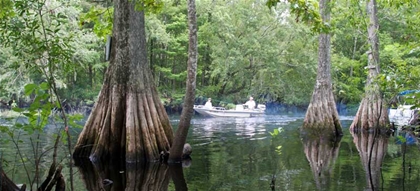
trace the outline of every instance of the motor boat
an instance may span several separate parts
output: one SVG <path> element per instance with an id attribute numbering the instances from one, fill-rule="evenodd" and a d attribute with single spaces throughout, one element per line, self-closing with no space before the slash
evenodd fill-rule
<path id="1" fill-rule="evenodd" d="M 245 105 L 236 105 L 235 109 L 227 109 L 223 107 L 214 107 L 210 108 L 206 107 L 203 105 L 194 105 L 194 110 L 198 113 L 204 116 L 211 117 L 232 117 L 245 118 L 263 116 L 265 113 L 265 109 L 266 109 L 265 105 L 261 104 L 258 104 L 256 109 L 249 109 L 245 107 L 243 106 Z"/>

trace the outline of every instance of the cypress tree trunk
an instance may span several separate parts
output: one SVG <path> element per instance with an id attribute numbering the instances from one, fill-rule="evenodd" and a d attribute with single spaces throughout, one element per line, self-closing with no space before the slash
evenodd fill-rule
<path id="1" fill-rule="evenodd" d="M 93 160 L 102 158 L 115 157 L 125 158 L 126 161 L 153 161 L 158 160 L 161 151 L 168 151 L 172 142 L 173 134 L 169 119 L 160 100 L 151 75 L 151 70 L 147 58 L 145 28 L 144 23 L 144 11 L 135 11 L 136 1 L 122 0 L 114 0 L 114 17 L 112 47 L 110 62 L 98 100 L 75 146 L 74 157 L 89 157 Z"/>
<path id="2" fill-rule="evenodd" d="M 379 61 L 379 40 L 377 34 L 379 29 L 379 25 L 377 15 L 377 11 L 376 0 L 371 0 L 367 2 L 367 13 L 369 17 L 370 22 L 368 28 L 368 37 L 370 48 L 368 55 L 368 67 L 367 65 L 368 73 L 367 80 L 365 88 L 365 95 L 361 103 L 353 122 L 350 127 L 350 131 L 369 130 L 380 130 L 384 129 L 388 126 L 389 122 L 388 112 L 381 94 L 379 86 L 375 80 L 375 79 L 379 74 L 380 70 Z"/>
<path id="3" fill-rule="evenodd" d="M 193 109 L 194 105 L 195 94 L 196 82 L 197 58 L 198 51 L 197 50 L 197 32 L 196 13 L 195 0 L 188 0 L 188 8 L 189 40 L 189 44 L 188 67 L 188 78 L 186 84 L 186 94 L 180 121 L 178 129 L 176 133 L 174 142 L 171 148 L 168 162 L 178 162 L 182 160 L 183 149 L 185 144 L 191 119 L 194 111 Z"/>
<path id="4" fill-rule="evenodd" d="M 303 129 L 308 128 L 313 128 L 321 130 L 324 129 L 329 131 L 336 135 L 341 135 L 342 133 L 341 125 L 340 123 L 332 90 L 331 74 L 330 72 L 331 68 L 330 53 L 330 35 L 326 33 L 321 33 L 319 37 L 318 64 L 317 77 L 311 101 L 306 114 L 303 125 Z M 330 21 L 330 10 L 329 6 L 330 0 L 320 0 L 320 12 L 324 23 Z"/>

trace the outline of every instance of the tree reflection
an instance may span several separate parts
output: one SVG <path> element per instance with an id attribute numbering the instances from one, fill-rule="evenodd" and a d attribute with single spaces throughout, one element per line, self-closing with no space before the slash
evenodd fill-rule
<path id="1" fill-rule="evenodd" d="M 187 186 L 184 178 L 182 164 L 178 164 L 170 165 L 158 163 L 125 163 L 123 160 L 120 164 L 115 160 L 105 161 L 98 163 L 93 163 L 89 160 L 77 160 L 76 163 L 86 187 L 86 190 L 95 191 L 100 191 L 104 190 L 109 191 L 118 191 L 125 190 L 129 191 L 134 190 L 158 190 L 163 191 L 167 190 L 172 176 L 176 190 L 187 190 Z"/>
<path id="2" fill-rule="evenodd" d="M 310 164 L 311 169 L 313 173 L 315 182 L 318 190 L 329 190 L 332 169 L 337 158 L 340 145 L 341 137 L 337 137 L 333 134 L 327 134 L 308 132 L 303 132 L 304 136 L 302 136 L 304 150 L 306 157 Z M 312 136 L 317 135 L 319 136 Z"/>
<path id="3" fill-rule="evenodd" d="M 367 186 L 367 190 L 374 190 L 379 188 L 380 180 L 379 181 L 380 176 L 382 163 L 387 150 L 388 140 L 388 136 L 384 134 L 370 133 L 362 131 L 363 132 L 351 132 L 353 137 L 353 141 L 358 149 L 359 153 L 366 175 Z"/>
<path id="4" fill-rule="evenodd" d="M 79 159 L 74 161 L 76 166 L 77 166 L 81 176 L 81 178 L 84 182 L 87 190 L 97 191 L 101 190 L 105 190 L 109 191 L 114 190 L 124 190 L 125 184 L 125 167 L 124 163 L 118 163 L 117 160 L 103 161 L 104 162 L 93 163 L 88 159 Z"/>

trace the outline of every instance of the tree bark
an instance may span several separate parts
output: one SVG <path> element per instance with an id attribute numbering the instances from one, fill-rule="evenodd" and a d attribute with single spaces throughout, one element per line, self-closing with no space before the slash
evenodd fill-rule
<path id="1" fill-rule="evenodd" d="M 105 77 L 103 86 L 95 106 L 78 139 L 73 156 L 76 157 L 89 157 L 93 160 L 112 157 L 118 157 L 123 158 L 127 161 L 157 161 L 161 151 L 168 151 L 172 142 L 173 134 L 169 119 L 160 100 L 151 75 L 151 71 L 147 57 L 144 16 L 144 12 L 135 10 L 136 6 L 140 6 L 137 1 L 121 0 L 114 0 L 114 17 L 112 46 L 110 63 Z"/>
<path id="2" fill-rule="evenodd" d="M 379 25 L 377 15 L 377 9 L 376 0 L 371 0 L 367 2 L 367 12 L 369 19 L 368 34 L 368 38 L 370 49 L 367 54 L 368 58 L 368 67 L 367 65 L 368 73 L 367 80 L 365 88 L 365 93 L 364 97 L 361 102 L 360 106 L 352 123 L 350 127 L 350 131 L 369 130 L 373 130 L 377 131 L 384 130 L 389 124 L 389 119 L 387 109 L 385 105 L 386 104 L 382 97 L 379 86 L 375 79 L 380 73 L 379 56 L 379 41 L 377 33 L 379 29 Z"/>
<path id="3" fill-rule="evenodd" d="M 168 161 L 170 163 L 182 161 L 183 150 L 186 140 L 190 124 L 191 119 L 194 112 L 193 108 L 194 104 L 196 84 L 197 58 L 198 51 L 197 50 L 197 34 L 196 11 L 195 0 L 188 0 L 188 13 L 189 35 L 189 44 L 188 67 L 188 76 L 186 84 L 186 93 L 183 108 L 179 125 L 176 133 L 174 142 L 170 150 L 170 153 Z"/>
<path id="4" fill-rule="evenodd" d="M 310 128 L 319 129 L 320 131 L 324 129 L 332 132 L 336 135 L 341 135 L 342 131 L 334 98 L 332 90 L 331 69 L 330 48 L 331 44 L 330 39 L 330 34 L 324 32 L 319 35 L 318 65 L 316 82 L 313 93 L 311 101 L 307 110 L 303 125 L 303 128 Z M 330 22 L 330 0 L 320 0 L 320 12 L 324 23 Z"/>

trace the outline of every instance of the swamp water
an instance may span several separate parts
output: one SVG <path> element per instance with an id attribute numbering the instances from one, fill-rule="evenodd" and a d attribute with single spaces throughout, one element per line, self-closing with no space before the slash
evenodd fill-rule
<path id="1" fill-rule="evenodd" d="M 104 184 L 108 184 L 109 180 L 114 181 L 112 185 L 105 186 L 106 190 L 121 190 L 125 188 L 145 190 L 186 190 L 199 191 L 204 190 L 237 190 L 246 191 L 272 190 L 309 191 L 313 190 L 352 191 L 367 190 L 372 187 L 376 190 L 403 190 L 411 191 L 420 190 L 420 152 L 418 146 L 414 144 L 408 145 L 400 144 L 400 139 L 393 137 L 374 137 L 367 135 L 351 135 L 348 128 L 351 123 L 352 117 L 340 117 L 342 121 L 344 136 L 338 143 L 318 139 L 304 140 L 300 137 L 299 128 L 303 121 L 303 116 L 270 115 L 260 118 L 200 118 L 196 115 L 193 119 L 187 142 L 193 146 L 192 160 L 184 163 L 184 168 L 164 165 L 130 165 L 125 168 L 118 164 L 99 164 L 93 165 L 87 161 L 79 161 L 80 167 L 74 167 L 74 186 L 76 191 L 97 190 Z M 15 147 L 12 141 L 2 141 L 0 148 L 3 158 L 10 163 L 2 163 L 6 172 L 16 183 L 27 183 L 28 179 L 22 165 L 14 163 L 18 158 Z M 29 162 L 33 157 L 31 145 L 21 143 L 20 148 Z M 47 137 L 43 142 L 45 148 L 52 146 L 54 136 Z M 60 149 L 60 160 L 65 158 L 66 149 L 64 145 Z M 180 117 L 171 117 L 172 125 L 176 128 Z M 68 185 L 69 180 L 68 167 L 64 167 L 63 172 Z M 49 168 L 50 160 L 41 161 L 41 167 Z M 28 162 L 26 165 L 29 172 L 33 172 L 33 163 Z M 73 145 L 80 130 L 73 130 Z M 8 137 L 0 134 L 2 140 Z M 63 165 L 67 164 L 64 159 Z"/>

